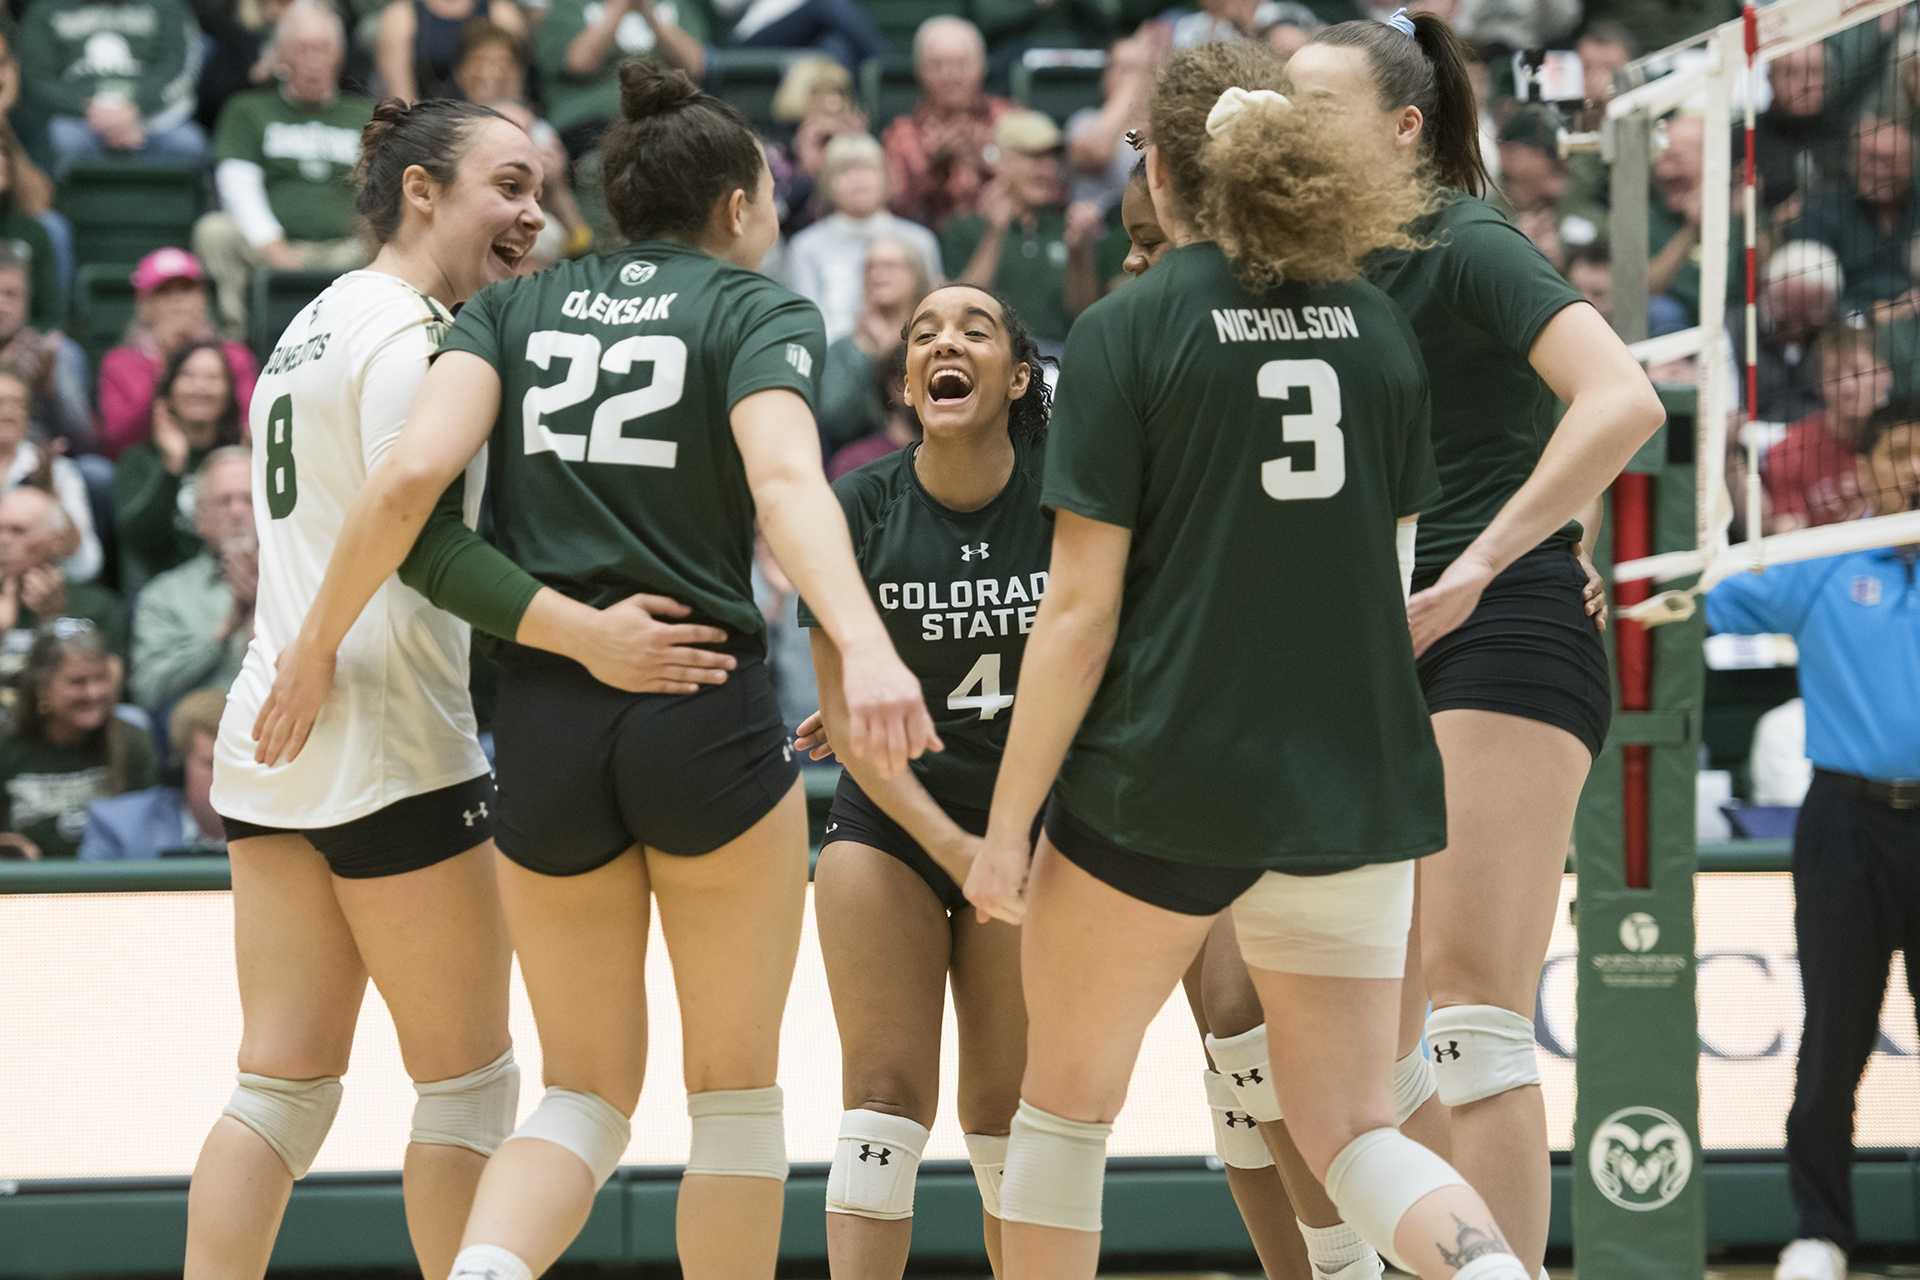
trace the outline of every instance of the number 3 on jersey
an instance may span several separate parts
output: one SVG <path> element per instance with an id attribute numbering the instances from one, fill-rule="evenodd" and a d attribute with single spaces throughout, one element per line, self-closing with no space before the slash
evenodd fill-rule
<path id="1" fill-rule="evenodd" d="M 981 656 L 946 698 L 947 709 L 956 711 L 977 710 L 981 720 L 993 720 L 1000 711 L 1014 704 L 1014 695 L 1001 693 L 1002 654 L 988 653 Z"/>
<path id="2" fill-rule="evenodd" d="M 267 504 L 271 519 L 282 519 L 291 514 L 297 502 L 297 473 L 293 448 L 293 402 L 290 394 L 283 394 L 274 401 L 269 411 L 265 452 Z"/>
<path id="3" fill-rule="evenodd" d="M 1261 484 L 1267 495 L 1279 501 L 1325 499 L 1339 493 L 1345 482 L 1344 434 L 1340 426 L 1342 410 L 1340 385 L 1336 371 L 1324 360 L 1275 360 L 1264 363 L 1257 372 L 1257 392 L 1262 398 L 1292 400 L 1297 392 L 1306 391 L 1307 406 L 1304 412 L 1281 414 L 1282 439 L 1289 444 L 1311 444 L 1311 458 L 1298 468 L 1293 457 L 1272 458 L 1261 465 Z"/>
<path id="4" fill-rule="evenodd" d="M 526 455 L 550 452 L 567 461 L 673 469 L 677 460 L 677 441 L 628 437 L 624 431 L 630 422 L 675 406 L 683 396 L 688 352 L 684 341 L 672 335 L 633 335 L 604 348 L 593 335 L 544 329 L 528 336 L 526 358 L 544 372 L 557 357 L 568 362 L 564 379 L 555 385 L 529 388 L 523 400 L 523 440 Z M 649 386 L 610 396 L 596 406 L 587 436 L 552 431 L 542 419 L 586 403 L 596 394 L 601 371 L 623 378 L 642 362 L 654 366 Z"/>

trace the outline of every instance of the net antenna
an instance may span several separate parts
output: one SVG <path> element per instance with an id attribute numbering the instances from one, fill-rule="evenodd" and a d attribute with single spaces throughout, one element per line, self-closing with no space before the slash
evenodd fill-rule
<path id="1" fill-rule="evenodd" d="M 1741 17 L 1679 45 L 1642 57 L 1622 71 L 1598 133 L 1561 135 L 1563 152 L 1598 149 L 1613 167 L 1615 323 L 1648 368 L 1691 358 L 1696 392 L 1696 537 L 1693 549 L 1624 560 L 1614 567 L 1624 617 L 1652 625 L 1691 616 L 1697 596 L 1731 575 L 1767 566 L 1920 540 L 1920 509 L 1769 532 L 1764 482 L 1770 449 L 1789 424 L 1770 420 L 1759 373 L 1763 269 L 1757 243 L 1762 214 L 1757 109 L 1770 63 L 1844 33 L 1875 40 L 1866 25 L 1913 7 L 1913 0 L 1784 0 L 1761 9 L 1748 2 Z M 1697 116 L 1704 139 L 1700 165 L 1699 304 L 1693 326 L 1649 340 L 1645 336 L 1649 254 L 1641 211 L 1648 208 L 1649 171 L 1685 116 Z M 1729 261 L 1735 139 L 1741 156 L 1738 188 L 1744 232 L 1739 261 Z M 1743 286 L 1738 347 L 1745 359 L 1735 368 L 1735 335 L 1728 330 L 1729 270 Z M 1886 309 L 1858 301 L 1859 281 L 1846 302 L 1855 325 L 1876 327 Z M 1822 264 L 1814 246 L 1801 245 L 1792 262 Z M 1737 494 L 1728 488 L 1729 457 L 1742 462 Z M 1797 198 L 1818 198 L 1817 179 L 1809 175 Z M 1858 258 L 1858 246 L 1835 245 L 1841 259 Z M 1880 73 L 1891 85 L 1899 67 Z M 1728 454 L 1730 432 L 1741 453 Z M 1828 263 L 1836 290 L 1840 272 Z M 1905 245 L 1899 274 L 1907 274 Z"/>

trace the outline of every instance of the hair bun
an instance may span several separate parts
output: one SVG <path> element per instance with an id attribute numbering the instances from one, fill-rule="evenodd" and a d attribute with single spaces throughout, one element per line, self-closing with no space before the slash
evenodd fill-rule
<path id="1" fill-rule="evenodd" d="M 680 109 L 701 97 L 700 87 L 684 72 L 649 59 L 633 58 L 623 63 L 619 70 L 621 115 L 627 121 L 638 121 Z"/>

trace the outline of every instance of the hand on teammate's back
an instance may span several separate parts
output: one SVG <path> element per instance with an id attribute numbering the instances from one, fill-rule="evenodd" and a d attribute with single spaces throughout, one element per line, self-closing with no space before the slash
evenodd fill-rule
<path id="1" fill-rule="evenodd" d="M 849 741 L 843 745 L 848 752 L 872 763 L 883 777 L 894 778 L 923 753 L 943 749 L 925 704 L 919 681 L 888 644 L 883 643 L 872 651 L 848 651 L 844 660 L 844 688 L 849 720 Z"/>
<path id="2" fill-rule="evenodd" d="M 660 618 L 683 618 L 691 614 L 687 606 L 664 596 L 637 594 L 600 610 L 596 625 L 580 633 L 580 649 L 571 655 L 601 682 L 630 693 L 692 694 L 706 686 L 723 684 L 738 662 L 733 656 L 694 646 L 723 644 L 729 638 L 724 630 L 703 624 L 664 622 Z"/>
<path id="3" fill-rule="evenodd" d="M 1586 577 L 1583 593 L 1583 602 L 1586 614 L 1593 622 L 1597 631 L 1604 632 L 1608 625 L 1608 605 L 1605 583 L 1589 553 L 1582 549 L 1577 556 L 1578 562 Z"/>
<path id="4" fill-rule="evenodd" d="M 1407 608 L 1414 655 L 1418 658 L 1437 641 L 1457 628 L 1471 615 L 1487 585 L 1494 576 L 1491 566 L 1468 551 L 1455 559 L 1432 586 L 1411 596 Z"/>

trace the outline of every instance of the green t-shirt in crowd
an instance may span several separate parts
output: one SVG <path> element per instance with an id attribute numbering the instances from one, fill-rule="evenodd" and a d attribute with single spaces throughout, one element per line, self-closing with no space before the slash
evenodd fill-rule
<path id="1" fill-rule="evenodd" d="M 1524 235 L 1486 202 L 1459 194 L 1422 231 L 1434 244 L 1421 252 L 1384 254 L 1369 268 L 1369 278 L 1390 296 L 1410 322 L 1431 384 L 1432 448 L 1441 484 L 1441 500 L 1420 513 L 1415 584 L 1429 583 L 1473 541 L 1531 474 L 1560 417 L 1559 402 L 1528 362 L 1533 343 L 1547 323 L 1566 306 L 1584 301 Z M 1573 545 L 1581 532 L 1572 521 L 1552 538 Z"/>
<path id="2" fill-rule="evenodd" d="M 1063 341 L 1073 321 L 1064 307 L 1069 254 L 1065 236 L 1065 212 L 1057 207 L 1037 210 L 1031 221 L 1015 220 L 1005 233 L 991 289 L 1009 302 L 1036 338 L 1055 343 Z M 985 219 L 974 213 L 950 218 L 941 235 L 942 261 L 955 273 L 963 272 L 988 230 Z"/>
<path id="3" fill-rule="evenodd" d="M 625 58 L 652 55 L 658 45 L 653 32 L 636 8 L 629 11 L 617 27 L 613 46 L 600 68 L 585 76 L 574 75 L 566 66 L 567 47 L 585 30 L 601 21 L 605 0 L 554 0 L 534 31 L 534 62 L 540 74 L 547 121 L 555 128 L 563 131 L 588 122 L 610 120 L 619 114 L 619 65 Z M 704 0 L 655 0 L 654 9 L 659 18 L 672 22 L 702 44 L 712 43 L 713 19 Z"/>
<path id="4" fill-rule="evenodd" d="M 560 264 L 544 273 L 491 285 L 467 304 L 439 350 L 477 354 L 500 371 L 502 412 L 493 433 L 488 463 L 496 542 L 505 555 L 547 586 L 601 608 L 637 592 L 660 593 L 688 605 L 695 620 L 722 627 L 742 652 L 764 651 L 765 622 L 750 587 L 756 512 L 729 416 L 742 399 L 769 388 L 794 391 L 812 408 L 826 340 L 818 307 L 763 276 L 678 244 L 652 241 Z"/>
<path id="5" fill-rule="evenodd" d="M 1014 469 L 1001 493 L 977 511 L 955 511 L 939 503 L 923 486 L 915 470 L 916 445 L 875 460 L 840 478 L 833 487 L 848 521 L 858 564 L 896 652 L 921 682 L 923 695 L 945 749 L 911 762 L 915 775 L 942 806 L 982 810 L 988 808 L 1010 725 L 1024 647 L 1046 585 L 1053 525 L 1040 506 L 1043 455 L 1036 445 L 1017 445 Z M 798 619 L 802 628 L 819 625 L 803 602 Z"/>
<path id="6" fill-rule="evenodd" d="M 214 142 L 215 161 L 234 159 L 254 163 L 264 169 L 267 200 L 288 241 L 306 242 L 336 240 L 354 234 L 355 214 L 351 176 L 358 157 L 361 133 L 374 107 L 366 98 L 342 94 L 321 105 L 291 102 L 280 89 L 260 89 L 237 94 L 222 108 Z"/>
<path id="7" fill-rule="evenodd" d="M 23 96 L 30 108 L 49 115 L 83 116 L 91 99 L 106 93 L 130 99 L 147 120 L 177 125 L 190 117 L 194 104 L 201 34 L 188 0 L 42 0 L 26 7 L 15 52 L 23 74 Z"/>
<path id="8" fill-rule="evenodd" d="M 144 440 L 128 447 L 115 465 L 113 499 L 123 565 L 129 576 L 139 583 L 191 559 L 203 547 L 195 520 L 195 492 L 198 468 L 211 449 L 192 448 L 179 475 L 169 472 L 157 447 Z"/>
<path id="9" fill-rule="evenodd" d="M 96 583 L 67 582 L 64 607 L 58 614 L 41 617 L 23 605 L 18 608 L 14 626 L 0 634 L 0 680 L 12 680 L 24 667 L 37 631 L 41 626 L 57 617 L 84 619 L 98 628 L 109 651 L 124 658 L 128 652 L 129 629 L 126 608 L 113 591 Z"/>
<path id="10" fill-rule="evenodd" d="M 76 856 L 85 829 L 88 805 L 118 792 L 110 786 L 108 735 L 122 739 L 127 756 L 123 791 L 155 786 L 157 778 L 151 743 L 145 733 L 116 722 L 88 743 L 62 746 L 9 734 L 0 739 L 0 830 L 24 835 L 36 844 L 45 858 L 70 858 Z"/>
<path id="11" fill-rule="evenodd" d="M 1126 849 L 1174 862 L 1324 872 L 1422 856 L 1445 844 L 1441 764 L 1414 666 L 1398 567 L 1395 524 L 1437 499 L 1425 375 L 1411 329 L 1384 294 L 1366 282 L 1247 290 L 1214 243 L 1172 249 L 1151 272 L 1083 312 L 1066 345 L 1048 444 L 1044 499 L 1049 507 L 1132 530 L 1117 637 L 1104 676 L 1060 776 L 1055 796 L 1074 817 Z"/>

